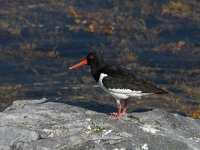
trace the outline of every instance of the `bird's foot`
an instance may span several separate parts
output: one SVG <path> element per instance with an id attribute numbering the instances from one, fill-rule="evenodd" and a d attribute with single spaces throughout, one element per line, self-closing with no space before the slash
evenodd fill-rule
<path id="1" fill-rule="evenodd" d="M 112 120 L 116 120 L 121 118 L 127 113 L 123 112 L 120 112 L 122 113 L 111 113 L 110 117 L 109 115 L 108 118 L 108 119 Z"/>

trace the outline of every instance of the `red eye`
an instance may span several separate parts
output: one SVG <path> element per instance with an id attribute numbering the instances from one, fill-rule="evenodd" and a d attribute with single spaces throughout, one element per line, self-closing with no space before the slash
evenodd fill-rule
<path id="1" fill-rule="evenodd" d="M 92 55 L 89 56 L 90 59 L 94 59 L 94 56 Z"/>

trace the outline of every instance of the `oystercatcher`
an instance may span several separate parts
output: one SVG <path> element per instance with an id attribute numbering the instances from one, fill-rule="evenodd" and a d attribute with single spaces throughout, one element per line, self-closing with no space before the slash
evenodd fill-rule
<path id="1" fill-rule="evenodd" d="M 137 76 L 131 72 L 124 68 L 116 66 L 106 64 L 101 54 L 97 53 L 89 53 L 85 59 L 79 63 L 76 64 L 69 68 L 70 70 L 84 65 L 90 65 L 92 75 L 96 81 L 100 86 L 103 90 L 110 94 L 116 99 L 117 105 L 118 110 L 117 113 L 112 113 L 108 118 L 112 120 L 115 120 L 120 118 L 125 115 L 127 107 L 127 99 L 130 97 L 139 97 L 146 96 L 154 94 L 167 94 L 167 92 L 142 79 Z M 123 111 L 121 111 L 121 105 L 120 100 L 124 99 L 124 104 Z"/>

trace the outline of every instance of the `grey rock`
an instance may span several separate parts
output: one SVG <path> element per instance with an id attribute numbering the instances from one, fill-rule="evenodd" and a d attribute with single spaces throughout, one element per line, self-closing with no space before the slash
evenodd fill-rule
<path id="1" fill-rule="evenodd" d="M 0 149 L 5 150 L 15 149 L 24 150 L 54 150 L 83 149 L 105 150 L 109 149 L 122 150 L 127 150 L 131 149 L 140 150 L 200 150 L 200 120 L 182 116 L 157 109 L 146 112 L 135 113 L 130 113 L 120 120 L 112 121 L 107 119 L 107 114 L 103 113 L 104 110 L 100 111 L 95 111 L 87 108 L 87 103 L 79 103 L 71 101 L 64 101 L 53 99 L 50 100 L 45 98 L 40 100 L 19 100 L 14 102 L 12 106 L 0 113 Z M 95 103 L 96 107 L 103 109 L 102 105 Z"/>

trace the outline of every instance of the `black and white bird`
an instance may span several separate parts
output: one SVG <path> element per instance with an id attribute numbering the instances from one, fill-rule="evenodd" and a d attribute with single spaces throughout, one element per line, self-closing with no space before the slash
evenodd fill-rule
<path id="1" fill-rule="evenodd" d="M 96 81 L 100 86 L 103 90 L 110 94 L 116 99 L 117 105 L 118 110 L 117 113 L 112 113 L 109 117 L 109 119 L 113 120 L 118 119 L 125 115 L 126 114 L 127 104 L 127 99 L 130 97 L 139 97 L 146 96 L 154 94 L 167 94 L 167 92 L 142 79 L 137 76 L 131 72 L 124 68 L 116 66 L 106 64 L 101 54 L 97 53 L 89 53 L 85 59 L 79 63 L 69 68 L 70 70 L 84 65 L 90 65 L 92 75 Z M 123 112 L 121 109 L 121 105 L 120 100 L 124 99 L 124 103 Z"/>

